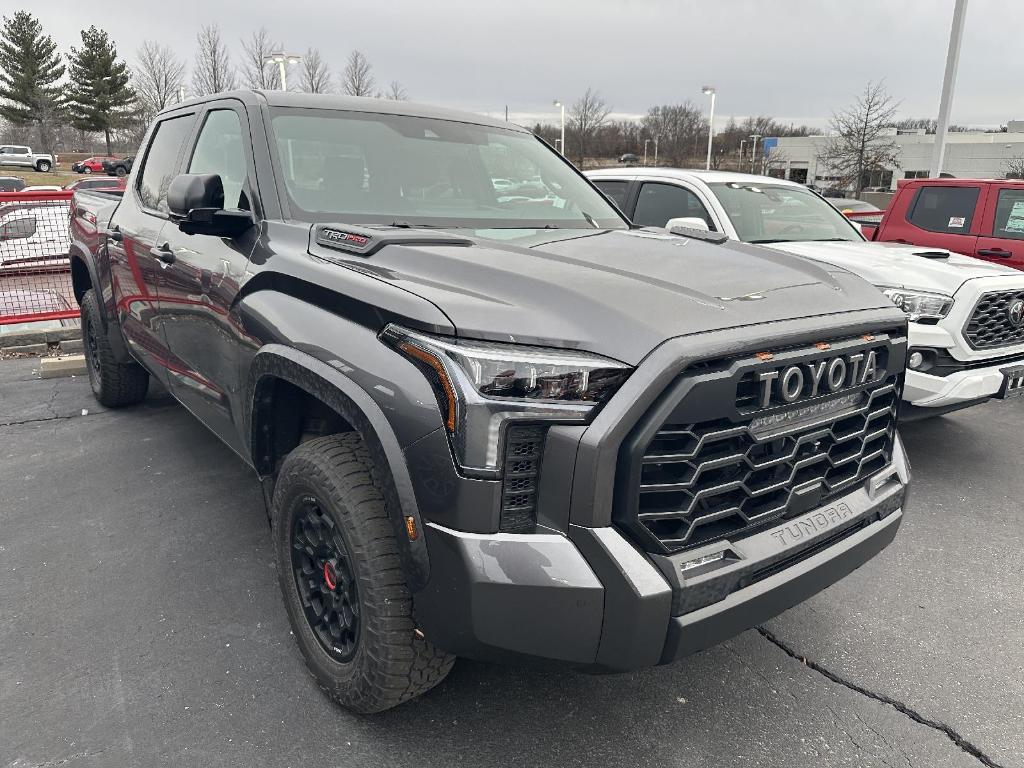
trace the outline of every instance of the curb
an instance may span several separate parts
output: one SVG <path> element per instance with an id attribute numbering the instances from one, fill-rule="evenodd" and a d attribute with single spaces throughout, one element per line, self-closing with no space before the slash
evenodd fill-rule
<path id="1" fill-rule="evenodd" d="M 83 349 L 80 328 L 63 328 L 43 331 L 24 331 L 8 334 L 0 334 L 0 358 L 7 357 L 47 356 L 81 353 Z"/>

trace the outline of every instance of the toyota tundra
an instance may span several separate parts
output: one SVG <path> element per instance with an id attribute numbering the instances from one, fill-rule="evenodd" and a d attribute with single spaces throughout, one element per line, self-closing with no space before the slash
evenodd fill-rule
<path id="1" fill-rule="evenodd" d="M 585 670 L 614 672 L 666 663 L 710 646 L 785 610 L 859 567 L 891 542 L 902 520 L 909 470 L 895 427 L 907 351 L 906 318 L 881 292 L 851 273 L 704 232 L 634 227 L 567 161 L 528 131 L 483 117 L 391 101 L 259 91 L 221 94 L 174 105 L 155 117 L 123 193 L 76 192 L 71 208 L 73 289 L 81 308 L 89 381 L 98 400 L 109 407 L 139 403 L 154 378 L 256 471 L 265 491 L 281 590 L 299 649 L 327 694 L 355 712 L 378 712 L 423 693 L 444 678 L 456 656 L 512 662 L 542 658 Z"/>

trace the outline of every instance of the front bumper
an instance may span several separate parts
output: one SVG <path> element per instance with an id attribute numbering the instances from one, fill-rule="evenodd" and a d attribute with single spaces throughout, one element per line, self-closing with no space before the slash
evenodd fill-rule
<path id="1" fill-rule="evenodd" d="M 906 374 L 903 398 L 914 406 L 928 408 L 941 408 L 990 398 L 999 392 L 1004 379 L 1001 369 L 1007 367 L 1005 363 L 989 367 L 966 370 L 943 376 L 938 376 L 908 370 Z"/>
<path id="2" fill-rule="evenodd" d="M 892 463 L 846 496 L 764 531 L 733 542 L 724 540 L 671 556 L 651 556 L 640 551 L 614 527 L 591 528 L 571 525 L 569 537 L 557 534 L 467 534 L 431 523 L 425 528 L 431 561 L 431 579 L 415 597 L 418 625 L 433 643 L 456 655 L 492 661 L 543 658 L 601 671 L 626 671 L 669 662 L 722 641 L 790 608 L 856 569 L 891 543 L 901 522 L 910 472 L 901 443 L 897 440 Z M 720 551 L 724 557 L 683 571 L 687 563 Z"/>

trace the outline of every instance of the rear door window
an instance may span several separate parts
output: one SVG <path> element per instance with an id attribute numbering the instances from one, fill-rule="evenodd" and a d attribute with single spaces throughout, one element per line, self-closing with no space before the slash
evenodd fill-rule
<path id="1" fill-rule="evenodd" d="M 161 121 L 156 127 L 147 151 L 137 187 L 138 193 L 142 204 L 145 208 L 163 213 L 168 213 L 166 200 L 168 187 L 174 176 L 183 145 L 191 132 L 195 121 L 195 114 L 190 114 Z"/>
<path id="2" fill-rule="evenodd" d="M 953 234 L 969 234 L 980 193 L 980 187 L 928 186 L 923 186 L 919 190 L 907 216 L 908 220 L 916 226 L 929 231 Z"/>
<path id="3" fill-rule="evenodd" d="M 625 212 L 626 208 L 626 199 L 628 190 L 629 182 L 620 180 L 598 180 L 593 180 L 593 182 L 608 198 L 612 200 L 621 211 Z"/>
<path id="4" fill-rule="evenodd" d="M 633 219 L 634 223 L 641 226 L 665 227 L 669 219 L 683 217 L 693 217 L 703 219 L 711 230 L 715 229 L 710 216 L 704 205 L 692 191 L 675 185 L 655 182 L 646 182 L 641 186 Z"/>
<path id="5" fill-rule="evenodd" d="M 992 237 L 1020 240 L 1024 240 L 1024 189 L 1001 189 L 998 195 L 993 226 Z"/>

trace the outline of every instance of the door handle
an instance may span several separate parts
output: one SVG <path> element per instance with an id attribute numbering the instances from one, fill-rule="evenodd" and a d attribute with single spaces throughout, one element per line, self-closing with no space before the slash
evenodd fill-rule
<path id="1" fill-rule="evenodd" d="M 113 225 L 108 232 L 109 239 L 115 242 L 123 242 L 124 236 L 120 229 L 119 225 Z"/>
<path id="2" fill-rule="evenodd" d="M 155 256 L 162 264 L 163 266 L 167 266 L 173 264 L 177 258 L 168 243 L 166 243 L 161 246 L 152 248 L 150 250 L 151 255 Z"/>
<path id="3" fill-rule="evenodd" d="M 1010 251 L 999 248 L 989 248 L 985 249 L 978 249 L 976 254 L 983 256 L 988 256 L 998 258 L 1009 258 L 1013 255 Z"/>

